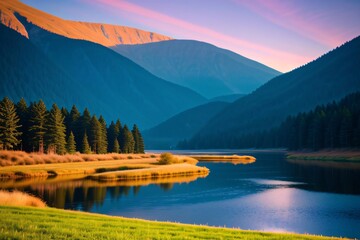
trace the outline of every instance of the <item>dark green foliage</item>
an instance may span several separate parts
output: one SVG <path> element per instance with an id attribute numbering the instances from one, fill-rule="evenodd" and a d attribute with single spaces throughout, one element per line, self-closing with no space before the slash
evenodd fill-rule
<path id="1" fill-rule="evenodd" d="M 71 131 L 67 140 L 66 147 L 66 149 L 68 153 L 72 154 L 76 152 L 76 144 L 74 135 L 72 131 Z"/>
<path id="2" fill-rule="evenodd" d="M 101 137 L 99 141 L 99 146 L 98 151 L 99 149 L 98 153 L 102 154 L 107 153 L 108 144 L 107 137 L 107 128 L 105 120 L 102 115 L 101 117 L 100 115 L 99 120 L 101 133 Z"/>
<path id="3" fill-rule="evenodd" d="M 222 144 L 223 147 L 230 148 L 286 148 L 290 150 L 309 149 L 313 150 L 343 148 L 360 148 L 360 97 L 360 93 L 355 93 L 347 96 L 338 102 L 333 102 L 329 104 L 319 106 L 307 113 L 301 113 L 295 116 L 290 116 L 277 128 L 256 133 L 240 135 L 236 138 L 228 136 L 224 136 L 218 140 L 217 144 Z M 192 143 L 183 142 L 178 146 L 181 148 L 190 148 Z M 205 139 L 199 144 L 203 144 L 207 141 Z"/>
<path id="4" fill-rule="evenodd" d="M 80 144 L 82 140 L 82 135 L 83 135 L 81 127 L 81 117 L 80 113 L 76 107 L 77 106 L 73 105 L 69 114 L 69 116 L 68 121 L 66 125 L 67 127 L 67 131 L 72 132 L 73 132 L 75 138 L 75 142 L 78 143 L 77 146 L 76 145 L 78 151 L 80 151 L 81 144 Z"/>
<path id="5" fill-rule="evenodd" d="M 273 128 L 279 126 L 290 115 L 295 115 L 301 112 L 307 112 L 319 105 L 326 104 L 333 101 L 337 101 L 349 94 L 353 93 L 360 90 L 360 36 L 350 41 L 317 59 L 307 64 L 292 71 L 274 78 L 250 94 L 232 103 L 208 122 L 198 133 L 195 133 L 194 140 L 190 141 L 190 145 L 200 148 L 225 148 L 230 145 L 236 145 L 239 135 L 249 135 L 263 131 L 268 131 Z M 318 126 L 306 126 L 310 132 L 305 134 L 312 134 L 311 128 L 316 127 L 322 128 L 322 119 L 319 115 L 316 123 L 310 124 L 321 124 Z M 310 135 L 301 141 L 312 141 Z M 347 127 L 343 126 L 343 131 L 346 136 Z M 344 137 L 342 141 L 346 142 L 347 141 Z"/>
<path id="6" fill-rule="evenodd" d="M 114 141 L 111 152 L 116 153 L 120 153 L 120 147 L 119 143 L 117 139 L 114 139 Z"/>
<path id="7" fill-rule="evenodd" d="M 141 134 L 136 124 L 134 124 L 132 131 L 132 133 L 134 141 L 134 153 L 144 153 L 144 142 Z"/>
<path id="8" fill-rule="evenodd" d="M 90 118 L 90 112 L 86 108 L 82 116 L 74 105 L 70 112 L 65 108 L 59 109 L 55 103 L 49 113 L 44 103 L 42 100 L 32 103 L 28 108 L 26 103 L 22 98 L 16 106 L 6 97 L 0 103 L 0 147 L 7 149 L 20 149 L 28 152 L 35 151 L 43 153 L 46 148 L 49 153 L 55 153 L 59 154 L 72 153 L 79 151 L 82 153 L 92 153 L 104 154 L 108 152 L 121 153 L 120 141 L 122 141 L 124 153 L 144 153 L 144 146 L 142 136 L 136 124 L 131 133 L 125 124 L 122 130 L 120 120 L 111 123 L 108 130 L 105 120 L 102 116 L 98 119 L 94 116 Z M 27 124 L 25 128 L 21 123 Z M 27 146 L 25 149 L 21 146 Z M 20 146 L 21 141 L 24 141 Z M 87 134 L 89 131 L 89 138 Z"/>
<path id="9" fill-rule="evenodd" d="M 66 133 L 66 128 L 64 122 L 64 117 L 61 111 L 57 106 L 56 104 L 53 104 L 52 108 L 49 113 L 49 116 L 47 120 L 47 127 L 46 136 L 45 134 L 47 144 L 48 152 L 53 152 L 59 154 L 65 154 L 66 150 L 65 145 L 66 147 L 66 139 L 65 141 Z"/>
<path id="10" fill-rule="evenodd" d="M 19 102 L 16 104 L 16 108 L 17 116 L 18 114 L 20 120 L 19 123 L 21 126 L 19 129 L 20 133 L 21 131 L 22 133 L 20 137 L 21 141 L 17 148 L 17 149 L 27 151 L 31 151 L 32 149 L 31 145 L 29 141 L 26 141 L 30 138 L 29 133 L 30 121 L 29 123 L 30 117 L 29 110 L 26 101 L 22 97 Z"/>
<path id="11" fill-rule="evenodd" d="M 88 141 L 88 137 L 86 133 L 86 131 L 83 136 L 81 147 L 81 153 L 87 154 L 91 153 L 91 149 Z"/>
<path id="12" fill-rule="evenodd" d="M 101 125 L 96 116 L 94 114 L 93 117 L 91 119 L 90 123 L 89 140 L 91 148 L 94 153 L 99 153 L 100 147 L 99 149 L 99 145 L 101 144 L 101 139 L 102 135 L 101 130 Z"/>
<path id="13" fill-rule="evenodd" d="M 2 149 L 9 150 L 7 149 L 12 149 L 20 143 L 20 139 L 21 131 L 20 133 L 18 129 L 22 126 L 20 125 L 19 124 L 19 118 L 17 114 L 16 109 L 14 104 L 9 98 L 5 97 L 0 103 L 0 142 Z"/>
<path id="14" fill-rule="evenodd" d="M 133 153 L 134 151 L 134 146 L 135 144 L 133 136 L 131 132 L 128 128 L 127 125 L 124 125 L 124 128 L 121 130 L 120 135 L 120 144 L 122 153 Z"/>
<path id="15" fill-rule="evenodd" d="M 116 152 L 117 149 L 115 147 L 115 143 L 116 141 L 119 146 L 119 137 L 121 126 L 120 120 L 117 120 L 115 124 L 113 121 L 112 121 L 107 131 L 108 135 L 108 152 Z M 120 150 L 119 148 L 118 153 Z"/>
<path id="16" fill-rule="evenodd" d="M 37 103 L 32 103 L 29 110 L 30 114 L 30 122 L 29 133 L 32 142 L 33 148 L 33 150 L 38 149 L 39 152 L 42 153 L 44 152 L 44 142 L 45 134 L 47 130 L 46 121 L 47 115 L 48 115 L 46 107 L 43 101 L 41 100 Z"/>

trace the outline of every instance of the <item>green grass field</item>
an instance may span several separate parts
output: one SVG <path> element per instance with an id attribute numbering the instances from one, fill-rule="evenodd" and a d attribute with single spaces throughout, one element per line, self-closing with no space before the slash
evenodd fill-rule
<path id="1" fill-rule="evenodd" d="M 95 239 L 127 239 L 125 240 L 138 239 L 144 240 L 151 239 L 218 239 L 320 239 L 335 239 L 324 237 L 306 235 L 269 233 L 221 228 L 172 223 L 159 222 L 143 220 L 131 219 L 94 214 L 48 208 L 20 207 L 10 207 L 0 206 L 0 239 Z"/>

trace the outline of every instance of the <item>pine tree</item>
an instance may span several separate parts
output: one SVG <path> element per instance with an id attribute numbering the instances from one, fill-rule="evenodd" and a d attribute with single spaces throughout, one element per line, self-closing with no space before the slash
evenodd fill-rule
<path id="1" fill-rule="evenodd" d="M 29 138 L 29 110 L 26 102 L 23 97 L 16 105 L 16 109 L 17 115 L 18 115 L 20 120 L 19 123 L 21 126 L 19 130 L 22 134 L 20 138 L 22 140 L 21 141 L 18 147 L 19 150 L 27 151 L 31 151 L 31 148 L 28 140 Z"/>
<path id="2" fill-rule="evenodd" d="M 90 133 L 90 126 L 91 116 L 89 111 L 86 107 L 80 119 L 80 124 L 79 124 L 80 126 L 79 127 L 81 134 L 84 134 L 85 132 Z M 82 138 L 84 137 L 82 136 L 81 136 Z"/>
<path id="3" fill-rule="evenodd" d="M 118 140 L 115 138 L 113 145 L 113 147 L 111 151 L 111 152 L 115 153 L 119 153 L 120 151 L 120 146 Z"/>
<path id="4" fill-rule="evenodd" d="M 94 114 L 90 122 L 90 129 L 89 140 L 91 148 L 94 153 L 99 153 L 99 146 L 101 142 L 102 133 L 101 132 L 101 125 L 96 116 Z"/>
<path id="5" fill-rule="evenodd" d="M 102 116 L 100 114 L 99 121 L 101 128 L 101 137 L 99 143 L 99 151 L 97 151 L 101 154 L 103 154 L 107 153 L 108 144 L 107 135 L 107 128 L 105 120 Z"/>
<path id="6" fill-rule="evenodd" d="M 134 139 L 134 152 L 137 153 L 144 153 L 144 144 L 142 136 L 136 124 L 135 123 L 132 130 L 132 134 Z"/>
<path id="7" fill-rule="evenodd" d="M 29 112 L 30 118 L 29 123 L 30 121 L 29 131 L 30 137 L 33 143 L 33 146 L 37 146 L 39 152 L 42 153 L 44 152 L 44 137 L 47 130 L 46 123 L 46 119 L 48 115 L 46 107 L 43 101 L 41 100 L 40 99 L 38 103 L 33 103 L 30 107 Z"/>
<path id="8" fill-rule="evenodd" d="M 72 154 L 76 152 L 76 147 L 75 138 L 73 132 L 71 131 L 67 140 L 67 143 L 66 148 L 68 153 Z"/>
<path id="9" fill-rule="evenodd" d="M 77 150 L 80 151 L 82 138 L 82 134 L 80 126 L 81 126 L 80 118 L 81 118 L 80 112 L 78 110 L 75 105 L 73 105 L 70 111 L 69 116 L 69 126 L 66 127 L 69 128 L 69 132 L 73 132 L 75 138 L 75 142 L 77 147 Z"/>
<path id="10" fill-rule="evenodd" d="M 21 127 L 21 125 L 19 125 L 19 118 L 16 112 L 16 109 L 14 104 L 9 98 L 5 97 L 0 103 L 0 142 L 5 150 L 10 149 L 12 149 L 20 143 L 20 139 L 18 138 L 21 136 L 21 132 L 17 131 L 19 130 L 17 129 Z"/>
<path id="11" fill-rule="evenodd" d="M 131 132 L 128 128 L 127 125 L 124 125 L 124 127 L 121 131 L 120 136 L 120 144 L 122 153 L 133 153 L 134 151 L 134 144 L 135 144 L 133 136 Z"/>
<path id="12" fill-rule="evenodd" d="M 109 127 L 107 133 L 108 131 L 108 152 L 114 152 L 114 145 L 116 139 L 119 145 L 119 140 L 120 129 L 121 125 L 119 120 L 117 120 L 116 124 L 112 121 Z"/>
<path id="13" fill-rule="evenodd" d="M 83 138 L 81 148 L 81 153 L 88 154 L 92 153 L 91 152 L 90 146 L 88 141 L 88 137 L 86 133 L 86 131 L 83 136 Z"/>
<path id="14" fill-rule="evenodd" d="M 51 109 L 47 123 L 47 128 L 48 130 L 46 134 L 47 137 L 48 149 L 51 153 L 53 151 L 58 154 L 64 154 L 66 151 L 65 147 L 66 145 L 66 139 L 65 141 L 66 133 L 66 128 L 64 122 L 64 116 L 63 116 L 61 111 L 57 106 L 56 104 L 53 104 L 52 109 Z"/>

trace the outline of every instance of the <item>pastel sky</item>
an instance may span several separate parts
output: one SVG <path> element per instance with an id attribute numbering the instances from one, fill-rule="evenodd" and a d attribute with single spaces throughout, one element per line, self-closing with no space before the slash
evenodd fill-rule
<path id="1" fill-rule="evenodd" d="M 300 66 L 320 56 L 330 50 L 355 37 L 360 35 L 360 0 L 354 0 L 216 0 L 60 0 L 22 0 L 27 4 L 60 17 L 71 20 L 106 23 L 129 26 L 159 33 L 178 39 L 192 39 L 211 43 L 219 47 L 228 49 L 247 57 L 263 63 L 280 71 L 285 72 Z"/>

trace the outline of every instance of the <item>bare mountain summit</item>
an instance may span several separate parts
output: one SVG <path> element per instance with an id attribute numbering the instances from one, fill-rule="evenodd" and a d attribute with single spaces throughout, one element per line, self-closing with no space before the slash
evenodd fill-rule
<path id="1" fill-rule="evenodd" d="M 139 44 L 163 41 L 172 39 L 170 37 L 155 33 L 124 26 L 120 26 L 107 24 L 82 22 L 66 20 L 46 13 L 31 7 L 17 0 L 1 1 L 0 2 L 0 22 L 6 26 L 11 28 L 17 31 L 24 36 L 28 38 L 29 34 L 21 22 L 17 19 L 17 13 L 27 19 L 27 21 L 50 32 L 66 37 L 74 39 L 86 40 L 109 47 L 121 44 Z"/>

